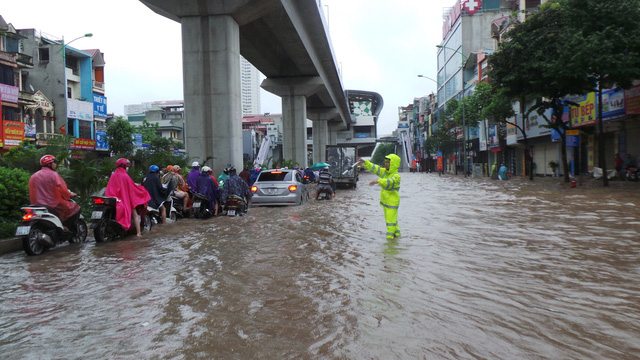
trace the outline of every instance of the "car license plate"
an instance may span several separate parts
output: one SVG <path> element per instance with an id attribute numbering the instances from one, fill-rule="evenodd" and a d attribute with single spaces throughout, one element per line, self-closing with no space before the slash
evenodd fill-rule
<path id="1" fill-rule="evenodd" d="M 30 230 L 31 226 L 18 226 L 16 230 L 16 236 L 27 235 L 28 235 Z"/>
<path id="2" fill-rule="evenodd" d="M 231 209 L 233 210 L 228 210 L 227 214 L 230 216 L 235 216 L 236 214 L 236 210 L 235 210 Z"/>
<path id="3" fill-rule="evenodd" d="M 92 220 L 99 219 L 101 219 L 103 214 L 103 211 L 93 211 L 91 217 Z"/>
<path id="4" fill-rule="evenodd" d="M 201 204 L 201 203 L 200 201 L 196 201 L 193 205 L 194 208 L 199 208 Z"/>

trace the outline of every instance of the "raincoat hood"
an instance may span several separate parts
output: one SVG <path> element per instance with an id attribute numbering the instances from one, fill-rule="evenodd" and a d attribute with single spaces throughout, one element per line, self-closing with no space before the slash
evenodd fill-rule
<path id="1" fill-rule="evenodd" d="M 400 165 L 401 160 L 400 157 L 394 154 L 390 154 L 386 156 L 385 155 L 385 159 L 390 159 L 390 164 L 389 171 L 390 173 L 394 173 L 398 172 Z"/>

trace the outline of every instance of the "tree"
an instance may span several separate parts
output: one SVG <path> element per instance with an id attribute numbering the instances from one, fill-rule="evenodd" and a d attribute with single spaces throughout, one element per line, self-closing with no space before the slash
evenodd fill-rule
<path id="1" fill-rule="evenodd" d="M 384 157 L 390 154 L 395 153 L 395 146 L 397 146 L 393 143 L 380 143 L 376 148 L 371 160 L 372 163 L 382 166 L 384 165 Z"/>
<path id="2" fill-rule="evenodd" d="M 572 15 L 568 24 L 574 35 L 569 39 L 572 52 L 570 59 L 575 70 L 585 75 L 589 83 L 582 93 L 590 92 L 597 88 L 598 98 L 597 103 L 602 105 L 602 90 L 615 86 L 627 89 L 632 85 L 633 80 L 640 79 L 640 11 L 640 0 L 624 0 L 610 1 L 588 0 L 565 0 L 561 2 Z M 603 185 L 608 186 L 606 163 L 604 148 L 604 138 L 602 112 L 603 106 L 598 106 L 598 163 L 603 169 Z"/>
<path id="3" fill-rule="evenodd" d="M 516 24 L 507 34 L 509 40 L 501 43 L 498 51 L 489 57 L 490 77 L 495 86 L 503 89 L 503 93 L 512 100 L 520 100 L 522 105 L 525 99 L 536 99 L 536 105 L 526 112 L 534 110 L 543 115 L 546 109 L 552 109 L 552 118 L 546 118 L 548 127 L 556 130 L 562 137 L 562 162 L 565 182 L 569 182 L 569 175 L 567 161 L 565 130 L 570 127 L 562 119 L 565 104 L 563 99 L 566 95 L 583 93 L 590 83 L 585 74 L 572 66 L 570 59 L 574 52 L 572 45 L 573 29 L 568 26 L 573 15 L 559 0 L 549 2 L 540 6 L 540 10 L 529 17 L 525 22 Z"/>
<path id="4" fill-rule="evenodd" d="M 136 131 L 134 127 L 126 120 L 121 116 L 117 116 L 115 121 L 108 124 L 107 129 L 107 134 L 109 137 L 109 144 L 110 150 L 116 154 L 124 156 L 128 156 L 132 154 L 135 148 L 133 141 L 133 137 Z"/>

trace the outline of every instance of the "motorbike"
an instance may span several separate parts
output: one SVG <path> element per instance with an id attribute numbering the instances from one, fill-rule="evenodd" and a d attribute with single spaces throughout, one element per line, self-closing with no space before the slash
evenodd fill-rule
<path id="1" fill-rule="evenodd" d="M 119 200 L 114 197 L 92 196 L 93 211 L 91 218 L 91 226 L 96 242 L 105 242 L 112 241 L 118 237 L 123 237 L 129 234 L 135 234 L 135 228 L 132 224 L 127 232 L 116 220 L 116 205 Z M 151 217 L 144 206 L 140 206 L 136 209 L 139 209 L 138 213 L 140 218 L 141 231 L 150 231 L 153 223 Z"/>
<path id="2" fill-rule="evenodd" d="M 81 213 L 75 223 L 75 228 L 65 230 L 64 226 L 58 216 L 54 214 L 49 207 L 41 205 L 29 205 L 20 209 L 26 214 L 22 218 L 22 225 L 17 227 L 15 236 L 21 237 L 24 251 L 31 256 L 40 255 L 46 250 L 50 249 L 61 243 L 67 241 L 70 243 L 82 243 L 86 241 L 87 235 L 87 225 Z"/>
<path id="3" fill-rule="evenodd" d="M 247 213 L 248 207 L 246 203 L 242 197 L 235 195 L 228 195 L 226 203 L 224 205 L 224 210 L 227 216 L 242 216 Z"/>
<path id="4" fill-rule="evenodd" d="M 624 172 L 624 179 L 628 181 L 632 181 L 636 182 L 639 180 L 640 172 L 640 168 L 632 167 L 628 167 Z"/>
<path id="5" fill-rule="evenodd" d="M 177 197 L 178 196 L 171 195 L 171 198 L 172 206 L 175 211 L 177 218 L 189 218 L 190 216 L 190 212 L 188 209 L 184 209 L 183 205 L 183 201 L 182 199 Z"/>
<path id="6" fill-rule="evenodd" d="M 195 218 L 201 219 L 205 219 L 210 217 L 214 214 L 211 213 L 206 205 L 209 201 L 209 199 L 206 195 L 195 193 L 193 197 L 193 214 Z"/>
<path id="7" fill-rule="evenodd" d="M 161 206 L 164 206 L 167 213 L 166 218 L 166 223 L 172 223 L 176 222 L 178 217 L 178 213 L 176 209 L 173 205 L 173 197 L 171 200 L 166 202 Z M 160 224 L 162 221 L 162 217 L 158 207 L 157 209 L 147 205 L 147 212 L 151 218 L 154 225 Z"/>
<path id="8" fill-rule="evenodd" d="M 332 196 L 331 191 L 327 188 L 326 188 L 323 187 L 318 189 L 318 200 L 332 200 Z"/>

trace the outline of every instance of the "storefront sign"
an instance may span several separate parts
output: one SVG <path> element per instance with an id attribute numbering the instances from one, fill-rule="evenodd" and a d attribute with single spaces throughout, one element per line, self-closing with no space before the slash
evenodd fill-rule
<path id="1" fill-rule="evenodd" d="M 67 117 L 69 118 L 85 120 L 93 121 L 93 103 L 89 102 L 72 99 L 67 99 Z"/>
<path id="2" fill-rule="evenodd" d="M 438 151 L 436 154 L 437 160 L 437 169 L 438 171 L 442 171 L 444 169 L 443 164 L 443 160 L 442 151 Z"/>
<path id="3" fill-rule="evenodd" d="M 19 88 L 17 87 L 4 84 L 0 84 L 0 89 L 1 97 L 3 102 L 18 103 L 19 92 Z"/>
<path id="4" fill-rule="evenodd" d="M 579 130 L 566 130 L 566 146 L 571 147 L 575 147 L 579 146 Z"/>
<path id="5" fill-rule="evenodd" d="M 47 114 L 54 111 L 54 107 L 50 100 L 40 91 L 37 91 L 34 95 L 34 100 L 35 104 L 25 106 L 26 109 L 33 110 L 42 110 L 42 113 L 46 115 Z"/>
<path id="6" fill-rule="evenodd" d="M 76 138 L 72 144 L 68 147 L 72 150 L 94 150 L 96 142 L 92 139 L 88 139 Z"/>
<path id="7" fill-rule="evenodd" d="M 482 1 L 480 0 L 464 0 L 462 4 L 464 10 L 470 15 L 474 15 L 477 11 L 481 9 L 482 5 Z"/>
<path id="8" fill-rule="evenodd" d="M 93 94 L 93 102 L 94 114 L 92 114 L 96 117 L 103 118 L 107 118 L 107 98 L 104 96 L 96 94 Z"/>
<path id="9" fill-rule="evenodd" d="M 640 85 L 637 85 L 628 90 L 624 90 L 625 106 L 626 115 L 640 115 Z"/>
<path id="10" fill-rule="evenodd" d="M 624 90 L 610 89 L 608 90 L 604 90 L 602 94 L 602 99 L 603 105 L 602 112 L 603 121 L 609 121 L 621 119 L 625 117 L 625 111 Z"/>
<path id="11" fill-rule="evenodd" d="M 107 151 L 109 150 L 108 137 L 106 131 L 102 130 L 97 130 L 95 135 L 96 139 L 95 144 L 95 150 L 100 151 Z"/>
<path id="12" fill-rule="evenodd" d="M 578 104 L 580 106 L 572 106 L 570 112 L 571 123 L 573 127 L 595 124 L 597 117 L 595 94 L 594 92 L 589 93 L 589 94 L 567 99 L 565 99 Z M 565 116 L 563 113 L 563 121 Z M 568 107 L 564 108 L 568 110 Z M 565 115 L 568 117 L 568 113 Z"/>
<path id="13" fill-rule="evenodd" d="M 14 147 L 18 146 L 20 142 L 24 140 L 24 123 L 20 122 L 3 120 L 2 124 L 3 132 L 3 146 L 6 148 Z"/>
<path id="14" fill-rule="evenodd" d="M 449 32 L 460 16 L 462 7 L 461 8 L 460 0 L 457 0 L 456 2 L 449 13 L 443 24 L 443 39 L 446 38 Z"/>

